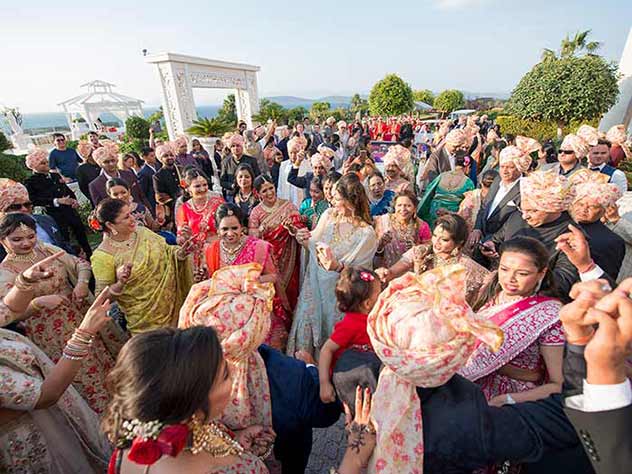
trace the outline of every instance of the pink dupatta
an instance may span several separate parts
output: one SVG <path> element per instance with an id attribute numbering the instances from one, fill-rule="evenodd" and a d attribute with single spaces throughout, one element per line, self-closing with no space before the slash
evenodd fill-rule
<path id="1" fill-rule="evenodd" d="M 553 298 L 541 296 L 532 296 L 506 306 L 499 311 L 496 304 L 480 311 L 479 316 L 493 322 L 501 328 L 505 335 L 505 340 L 499 351 L 495 354 L 482 344 L 478 344 L 467 365 L 458 372 L 468 380 L 475 381 L 496 371 L 510 362 L 538 339 L 540 335 L 559 320 L 559 312 L 562 305 L 559 301 Z"/>

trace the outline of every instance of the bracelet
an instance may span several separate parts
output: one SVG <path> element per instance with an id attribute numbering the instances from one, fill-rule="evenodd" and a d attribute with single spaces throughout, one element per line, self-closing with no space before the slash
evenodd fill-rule
<path id="1" fill-rule="evenodd" d="M 108 292 L 113 296 L 120 296 L 123 292 L 124 291 L 116 292 L 112 289 L 112 287 L 111 285 L 108 289 Z"/>
<path id="2" fill-rule="evenodd" d="M 90 347 L 92 346 L 95 336 L 91 333 L 82 329 L 77 328 L 70 339 L 67 342 L 62 352 L 62 356 L 71 360 L 80 360 L 86 357 L 89 353 Z"/>
<path id="3" fill-rule="evenodd" d="M 591 327 L 591 331 L 588 335 L 574 339 L 567 338 L 566 342 L 571 345 L 584 346 L 591 340 L 595 333 L 595 329 Z"/>
<path id="4" fill-rule="evenodd" d="M 589 272 L 595 268 L 596 266 L 594 260 L 591 260 L 591 261 L 587 269 L 585 270 L 580 270 L 578 267 L 578 271 L 581 275 L 582 274 Z"/>
<path id="5" fill-rule="evenodd" d="M 43 307 L 39 305 L 38 305 L 34 300 L 30 302 L 29 305 L 32 309 L 36 311 L 40 311 L 44 309 Z"/>
<path id="6" fill-rule="evenodd" d="M 16 278 L 15 277 L 14 285 L 18 290 L 23 291 L 32 291 L 33 289 L 33 285 L 34 281 L 31 281 L 24 277 L 23 273 L 19 273 L 21 274 L 18 274 Z"/>
<path id="7" fill-rule="evenodd" d="M 89 279 L 79 279 L 77 283 L 88 284 L 89 284 L 90 279 L 89 281 Z"/>

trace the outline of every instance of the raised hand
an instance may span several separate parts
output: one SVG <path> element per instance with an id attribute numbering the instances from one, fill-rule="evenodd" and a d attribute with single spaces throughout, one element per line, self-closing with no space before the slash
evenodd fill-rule
<path id="1" fill-rule="evenodd" d="M 107 297 L 109 293 L 109 287 L 105 287 L 100 293 L 87 311 L 85 316 L 80 325 L 79 328 L 93 334 L 95 334 L 102 329 L 110 318 L 107 314 L 111 306 L 110 301 Z"/>
<path id="2" fill-rule="evenodd" d="M 355 410 L 355 416 L 352 422 L 352 417 L 348 405 L 344 404 L 345 416 L 345 424 L 348 435 L 348 445 L 346 457 L 349 455 L 352 456 L 352 461 L 359 467 L 366 467 L 376 445 L 376 432 L 370 419 L 371 407 L 371 392 L 367 387 L 364 391 L 359 385 L 356 389 Z"/>
<path id="3" fill-rule="evenodd" d="M 61 257 L 66 252 L 60 251 L 36 263 L 22 272 L 23 277 L 30 282 L 34 282 L 47 279 L 53 276 L 53 271 L 51 265 L 51 263 Z"/>
<path id="4" fill-rule="evenodd" d="M 120 266 L 116 269 L 116 276 L 117 282 L 122 284 L 126 284 L 129 279 L 131 275 L 132 269 L 132 263 L 127 263 Z"/>
<path id="5" fill-rule="evenodd" d="M 569 260 L 577 269 L 581 273 L 588 271 L 593 264 L 590 253 L 589 247 L 586 239 L 584 235 L 579 229 L 572 225 L 568 225 L 569 232 L 562 234 L 555 239 L 557 249 L 561 251 L 567 256 Z"/>
<path id="6" fill-rule="evenodd" d="M 321 244 L 316 247 L 316 255 L 319 263 L 325 270 L 329 271 L 333 271 L 337 269 L 340 265 L 333 253 L 332 249 L 327 245 Z"/>

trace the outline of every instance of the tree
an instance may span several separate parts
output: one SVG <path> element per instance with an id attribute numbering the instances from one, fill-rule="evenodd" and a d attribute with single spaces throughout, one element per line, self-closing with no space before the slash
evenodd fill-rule
<path id="1" fill-rule="evenodd" d="M 435 98 L 435 97 L 431 90 L 425 89 L 424 90 L 420 90 L 414 91 L 413 96 L 415 101 L 418 102 L 423 102 L 427 104 L 432 106 L 434 102 Z"/>
<path id="2" fill-rule="evenodd" d="M 308 116 L 309 114 L 308 110 L 305 107 L 299 106 L 288 110 L 287 113 L 288 121 L 292 123 L 302 122 L 304 118 Z"/>
<path id="3" fill-rule="evenodd" d="M 226 123 L 234 127 L 237 123 L 237 115 L 235 99 L 235 94 L 229 94 L 224 100 L 222 107 L 218 112 L 217 118 L 221 121 Z"/>
<path id="4" fill-rule="evenodd" d="M 331 113 L 331 106 L 329 102 L 314 102 L 310 109 L 310 115 L 312 119 L 321 121 L 327 118 Z"/>
<path id="5" fill-rule="evenodd" d="M 141 117 L 137 116 L 131 116 L 125 120 L 126 134 L 129 138 L 143 140 L 149 140 L 149 131 L 150 123 L 145 119 Z"/>
<path id="6" fill-rule="evenodd" d="M 218 137 L 234 128 L 234 125 L 229 124 L 218 118 L 201 118 L 193 122 L 193 125 L 187 131 L 189 134 L 206 137 Z"/>
<path id="7" fill-rule="evenodd" d="M 594 55 L 586 55 L 581 57 L 571 56 L 558 59 L 547 59 L 534 66 L 520 81 L 514 90 L 507 105 L 508 112 L 524 119 L 548 121 L 556 122 L 560 133 L 563 126 L 573 120 L 579 121 L 599 118 L 615 104 L 618 92 L 616 65 L 606 62 L 602 57 Z"/>
<path id="8" fill-rule="evenodd" d="M 367 100 L 363 98 L 357 93 L 352 96 L 350 104 L 350 110 L 353 115 L 358 114 L 356 113 L 364 114 L 368 113 L 369 109 L 369 105 Z"/>
<path id="9" fill-rule="evenodd" d="M 563 58 L 576 57 L 583 52 L 589 55 L 594 55 L 597 50 L 601 47 L 602 43 L 595 41 L 586 41 L 592 30 L 586 30 L 581 32 L 576 32 L 573 38 L 570 38 L 568 34 L 566 36 L 561 42 L 559 55 L 553 50 L 545 48 L 542 53 L 542 60 L 563 59 Z"/>
<path id="10" fill-rule="evenodd" d="M 446 114 L 463 107 L 465 103 L 464 97 L 462 92 L 457 90 L 452 89 L 442 91 L 435 99 L 433 103 L 434 108 Z"/>
<path id="11" fill-rule="evenodd" d="M 164 118 L 164 114 L 162 106 L 160 106 L 158 110 L 150 115 L 147 119 L 147 121 L 151 124 L 156 121 L 160 121 Z"/>
<path id="12" fill-rule="evenodd" d="M 412 111 L 414 106 L 413 93 L 411 87 L 397 75 L 393 74 L 389 74 L 383 79 L 375 84 L 372 89 L 369 96 L 369 107 L 372 115 L 398 115 Z"/>
<path id="13" fill-rule="evenodd" d="M 13 146 L 4 133 L 0 130 L 0 153 L 7 150 L 12 148 Z"/>
<path id="14" fill-rule="evenodd" d="M 277 103 L 273 102 L 268 99 L 262 99 L 260 102 L 260 108 L 259 113 L 252 117 L 258 122 L 263 123 L 270 119 L 275 121 L 279 123 L 287 122 L 288 114 L 287 116 L 287 111 L 284 107 Z"/>

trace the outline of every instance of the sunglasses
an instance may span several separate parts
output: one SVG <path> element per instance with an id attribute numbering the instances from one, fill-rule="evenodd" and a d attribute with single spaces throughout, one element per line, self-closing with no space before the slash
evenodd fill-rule
<path id="1" fill-rule="evenodd" d="M 575 152 L 572 150 L 559 150 L 559 153 L 564 154 L 572 154 Z"/>
<path id="2" fill-rule="evenodd" d="M 28 210 L 32 208 L 34 203 L 30 202 L 25 202 L 23 203 L 17 203 L 9 205 L 6 209 L 7 212 L 13 212 L 18 211 L 23 208 Z"/>

